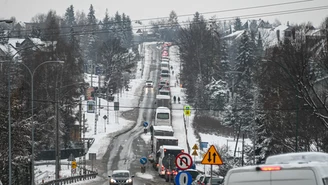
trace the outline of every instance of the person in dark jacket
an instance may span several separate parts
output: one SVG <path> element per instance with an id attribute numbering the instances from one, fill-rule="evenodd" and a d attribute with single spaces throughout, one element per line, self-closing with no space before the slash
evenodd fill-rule
<path id="1" fill-rule="evenodd" d="M 176 103 L 176 96 L 173 97 L 174 103 Z"/>
<path id="2" fill-rule="evenodd" d="M 178 102 L 180 105 L 180 97 L 178 97 Z"/>

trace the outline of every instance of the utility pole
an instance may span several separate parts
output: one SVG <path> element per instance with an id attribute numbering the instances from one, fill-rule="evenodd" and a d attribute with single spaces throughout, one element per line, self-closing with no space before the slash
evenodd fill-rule
<path id="1" fill-rule="evenodd" d="M 242 139 L 242 160 L 241 158 L 242 162 L 241 160 L 241 165 L 244 166 L 244 141 L 245 135 L 243 132 Z"/>
<path id="2" fill-rule="evenodd" d="M 101 81 L 100 74 L 98 74 L 98 97 L 101 97 L 100 96 L 100 89 L 101 85 L 100 87 L 101 82 L 100 84 Z M 101 106 L 101 100 L 102 99 L 98 98 L 99 100 L 99 109 Z"/>
<path id="3" fill-rule="evenodd" d="M 82 133 L 82 97 L 80 97 L 79 110 L 79 126 L 80 130 L 79 128 L 79 133 L 80 143 L 82 140 L 82 136 L 81 138 L 82 134 L 81 131 Z"/>
<path id="4" fill-rule="evenodd" d="M 56 156 L 55 160 L 56 158 L 55 173 L 55 178 L 57 181 L 60 177 L 60 163 L 59 158 L 60 160 L 59 155 L 60 155 L 59 146 L 59 108 L 58 110 L 59 104 L 58 106 L 59 102 L 59 90 L 60 89 L 56 88 L 56 91 L 55 96 L 56 94 L 55 102 L 56 108 L 55 106 L 56 114 L 56 150 L 55 148 L 56 155 L 54 156 Z"/>
<path id="5" fill-rule="evenodd" d="M 84 176 L 86 173 L 86 169 L 85 171 L 86 167 L 86 162 L 85 155 L 87 154 L 85 144 L 86 139 L 85 136 L 85 121 L 86 123 L 85 118 L 85 113 L 83 113 L 83 146 L 84 150 L 83 161 L 83 170 L 84 168 L 83 172 Z"/>

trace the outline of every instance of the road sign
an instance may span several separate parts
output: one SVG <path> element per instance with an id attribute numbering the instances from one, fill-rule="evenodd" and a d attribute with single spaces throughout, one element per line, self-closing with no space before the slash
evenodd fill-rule
<path id="1" fill-rule="evenodd" d="M 199 149 L 197 145 L 198 144 L 193 144 L 195 145 L 191 148 L 194 150 L 198 150 Z"/>
<path id="2" fill-rule="evenodd" d="M 198 154 L 196 150 L 195 149 L 191 155 L 196 156 L 198 156 Z"/>
<path id="3" fill-rule="evenodd" d="M 201 142 L 200 144 L 200 148 L 203 149 L 203 148 L 207 148 L 208 144 L 208 142 Z"/>
<path id="4" fill-rule="evenodd" d="M 77 162 L 76 161 L 72 161 L 71 165 L 72 169 L 76 169 L 77 165 Z"/>
<path id="5" fill-rule="evenodd" d="M 222 165 L 223 163 L 223 162 L 220 155 L 219 154 L 214 146 L 215 145 L 211 145 L 204 157 L 202 161 L 201 160 L 201 164 L 219 165 Z"/>
<path id="6" fill-rule="evenodd" d="M 191 112 L 190 114 L 190 106 L 186 105 L 188 106 L 184 106 L 184 112 L 185 116 L 190 116 Z"/>
<path id="7" fill-rule="evenodd" d="M 103 119 L 105 119 L 106 121 L 107 117 L 106 114 L 105 116 L 104 114 Z"/>
<path id="8" fill-rule="evenodd" d="M 87 113 L 94 113 L 95 111 L 95 101 L 93 100 L 88 100 L 87 103 Z"/>
<path id="9" fill-rule="evenodd" d="M 178 185 L 191 185 L 192 181 L 192 177 L 190 173 L 189 172 L 185 172 L 184 171 L 180 172 L 176 175 L 175 180 L 175 184 Z"/>
<path id="10" fill-rule="evenodd" d="M 144 122 L 143 125 L 145 127 L 149 126 L 148 125 L 148 122 Z"/>
<path id="11" fill-rule="evenodd" d="M 119 102 L 114 102 L 114 110 L 117 111 L 119 110 Z"/>
<path id="12" fill-rule="evenodd" d="M 144 165 L 147 163 L 147 158 L 146 157 L 142 157 L 141 159 L 140 157 L 140 162 L 143 166 Z"/>
<path id="13" fill-rule="evenodd" d="M 179 154 L 178 154 L 175 160 L 175 163 L 178 169 L 179 168 L 181 170 L 185 170 L 190 168 L 192 166 L 193 160 L 192 162 L 192 158 L 189 154 L 185 153 L 181 153 Z"/>

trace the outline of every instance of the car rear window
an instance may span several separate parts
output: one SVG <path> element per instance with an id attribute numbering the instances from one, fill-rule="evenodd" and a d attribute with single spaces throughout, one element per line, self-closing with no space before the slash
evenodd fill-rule
<path id="1" fill-rule="evenodd" d="M 186 171 L 191 174 L 192 178 L 195 179 L 199 174 L 199 172 L 195 171 Z"/>
<path id="2" fill-rule="evenodd" d="M 209 184 L 213 185 L 221 185 L 223 181 L 223 178 L 212 178 L 212 183 Z"/>

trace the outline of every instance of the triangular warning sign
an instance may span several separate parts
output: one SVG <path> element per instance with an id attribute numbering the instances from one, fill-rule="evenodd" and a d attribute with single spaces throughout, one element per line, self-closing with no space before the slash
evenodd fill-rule
<path id="1" fill-rule="evenodd" d="M 192 154 L 194 156 L 198 156 L 198 154 L 196 150 L 194 150 Z"/>
<path id="2" fill-rule="evenodd" d="M 201 164 L 205 164 L 218 165 L 222 165 L 223 163 L 223 162 L 220 155 L 219 154 L 214 146 L 215 145 L 211 145 L 204 157 L 202 161 L 201 160 Z"/>
<path id="3" fill-rule="evenodd" d="M 193 144 L 195 145 L 191 148 L 194 150 L 198 150 L 199 149 L 197 145 L 198 144 Z"/>

